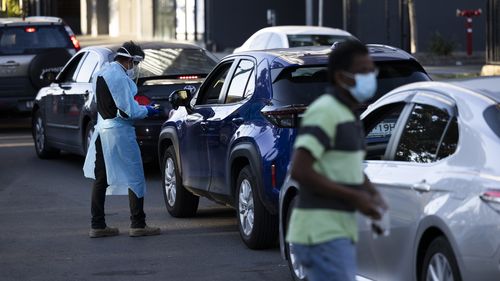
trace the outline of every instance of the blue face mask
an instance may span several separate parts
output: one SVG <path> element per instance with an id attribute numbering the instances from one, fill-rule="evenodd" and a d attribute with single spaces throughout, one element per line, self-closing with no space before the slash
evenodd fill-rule
<path id="1" fill-rule="evenodd" d="M 377 87 L 377 80 L 376 78 L 378 74 L 377 71 L 367 73 L 358 73 L 353 75 L 349 73 L 347 75 L 355 80 L 355 85 L 352 87 L 342 86 L 349 91 L 351 94 L 359 103 L 363 103 L 374 97 Z"/>

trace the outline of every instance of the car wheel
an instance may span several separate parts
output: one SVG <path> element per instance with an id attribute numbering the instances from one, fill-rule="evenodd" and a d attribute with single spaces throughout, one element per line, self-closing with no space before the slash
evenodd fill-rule
<path id="1" fill-rule="evenodd" d="M 303 268 L 298 261 L 295 253 L 293 244 L 288 242 L 285 239 L 285 253 L 288 264 L 293 280 L 298 281 L 302 281 L 306 280 L 305 272 Z M 298 201 L 298 197 L 296 195 L 290 203 L 287 211 L 285 225 L 287 230 L 292 212 Z"/>
<path id="2" fill-rule="evenodd" d="M 35 111 L 34 115 L 32 127 L 32 132 L 35 144 L 35 150 L 38 157 L 42 159 L 46 159 L 51 158 L 57 156 L 60 151 L 57 149 L 53 148 L 48 145 L 46 136 L 45 123 L 39 111 Z"/>
<path id="3" fill-rule="evenodd" d="M 272 247 L 276 244 L 278 229 L 278 223 L 277 216 L 272 215 L 269 213 L 261 202 L 257 193 L 259 188 L 256 183 L 254 174 L 252 172 L 250 166 L 245 166 L 240 172 L 237 181 L 236 203 L 240 236 L 248 247 L 252 249 L 260 249 Z"/>
<path id="4" fill-rule="evenodd" d="M 428 248 L 424 258 L 421 279 L 423 281 L 461 281 L 461 279 L 456 260 L 449 242 L 443 237 L 438 237 L 432 241 Z"/>
<path id="5" fill-rule="evenodd" d="M 166 151 L 162 163 L 163 171 L 162 175 L 163 179 L 163 195 L 167 210 L 174 217 L 191 217 L 195 215 L 198 209 L 199 197 L 186 190 L 182 185 L 182 180 L 178 168 L 174 149 L 171 145 Z"/>
<path id="6" fill-rule="evenodd" d="M 95 124 L 91 121 L 89 121 L 86 127 L 84 141 L 84 153 L 86 154 L 91 143 L 93 132 L 94 134 L 94 128 Z"/>

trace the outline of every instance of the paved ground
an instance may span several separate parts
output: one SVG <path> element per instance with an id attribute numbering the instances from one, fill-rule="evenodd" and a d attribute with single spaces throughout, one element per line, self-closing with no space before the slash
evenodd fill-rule
<path id="1" fill-rule="evenodd" d="M 126 235 L 128 228 L 128 202 L 126 197 L 120 196 L 107 197 L 107 220 L 110 225 L 119 227 L 123 234 L 117 237 L 93 239 L 87 237 L 89 225 L 90 189 L 91 181 L 83 178 L 81 169 L 83 162 L 83 157 L 65 154 L 54 160 L 41 160 L 36 157 L 28 129 L 7 129 L 3 126 L 0 131 L 0 220 L 2 227 L 0 231 L 0 280 L 5 281 L 33 281 L 134 280 L 290 280 L 287 266 L 281 259 L 277 248 L 265 251 L 253 251 L 246 248 L 240 239 L 233 210 L 202 200 L 198 216 L 191 219 L 174 219 L 166 212 L 160 188 L 160 176 L 156 167 L 147 167 L 146 172 L 148 188 L 145 210 L 148 216 L 148 223 L 162 228 L 163 234 L 155 237 L 131 238 Z"/>

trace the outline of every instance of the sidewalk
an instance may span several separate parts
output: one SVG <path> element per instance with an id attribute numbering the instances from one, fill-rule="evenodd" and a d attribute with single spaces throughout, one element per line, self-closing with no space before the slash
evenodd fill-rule
<path id="1" fill-rule="evenodd" d="M 459 79 L 461 78 L 471 78 L 480 76 L 483 65 L 476 64 L 478 65 L 459 65 L 437 66 L 424 66 L 424 68 L 434 81 L 435 80 Z"/>

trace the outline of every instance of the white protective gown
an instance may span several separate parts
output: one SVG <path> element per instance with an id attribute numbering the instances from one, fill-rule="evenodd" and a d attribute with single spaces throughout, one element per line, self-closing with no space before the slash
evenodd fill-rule
<path id="1" fill-rule="evenodd" d="M 140 199 L 144 196 L 146 189 L 143 167 L 140 151 L 136 138 L 135 129 L 133 126 L 133 120 L 138 119 L 144 119 L 147 115 L 147 108 L 138 104 L 133 98 L 137 93 L 137 86 L 126 74 L 122 66 L 116 62 L 112 62 L 99 71 L 95 77 L 102 76 L 106 82 L 117 107 L 128 115 L 128 118 L 123 117 L 117 112 L 116 118 L 104 120 L 98 113 L 98 120 L 86 157 L 83 169 L 85 177 L 95 179 L 94 171 L 96 156 L 95 140 L 100 136 L 106 170 L 108 187 L 106 193 L 108 195 L 127 195 L 130 188 Z M 96 79 L 94 79 L 94 95 L 95 93 L 95 83 Z"/>

